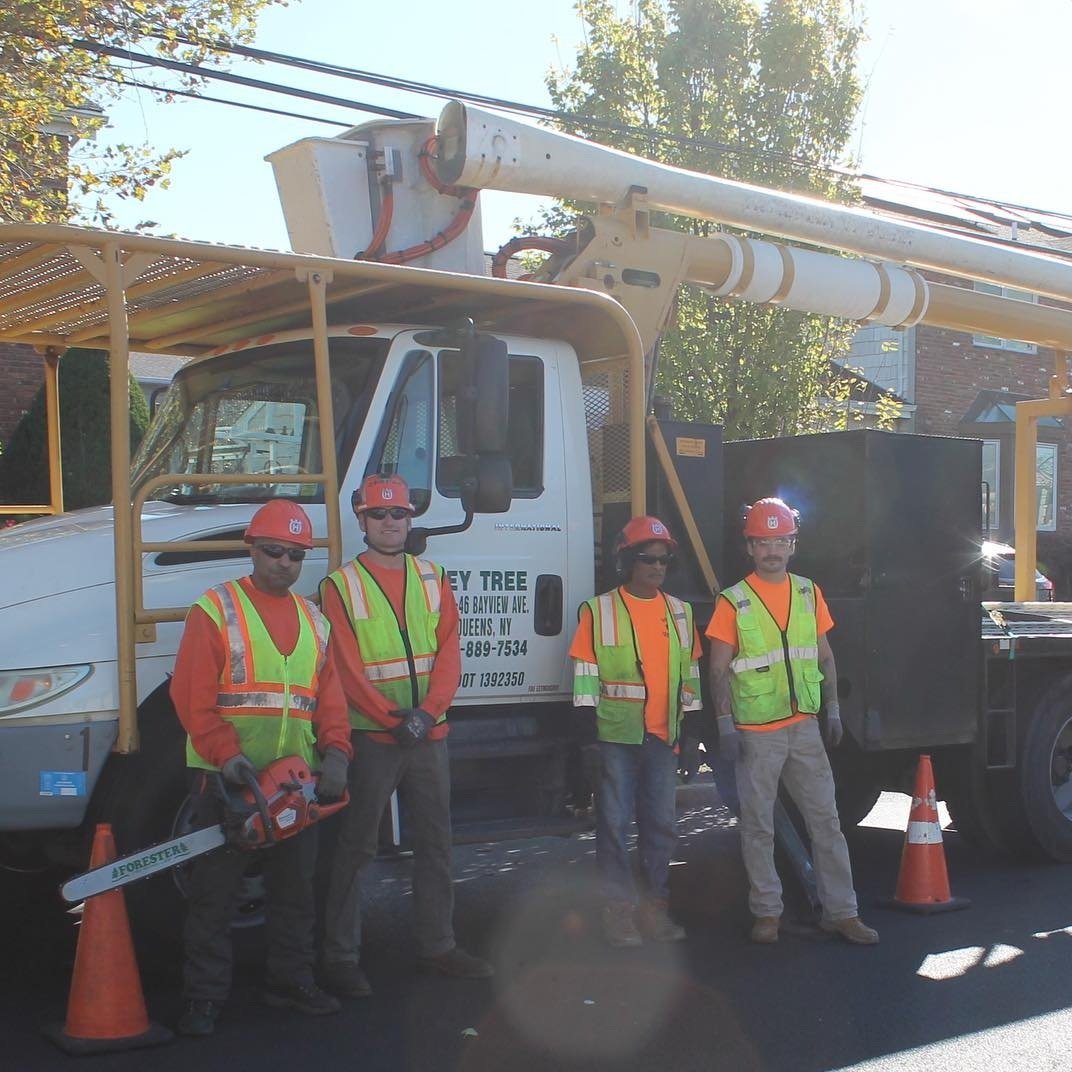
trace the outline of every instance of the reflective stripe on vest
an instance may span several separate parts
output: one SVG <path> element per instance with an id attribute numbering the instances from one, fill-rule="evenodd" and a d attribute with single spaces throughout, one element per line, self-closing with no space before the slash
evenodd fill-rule
<path id="1" fill-rule="evenodd" d="M 404 555 L 404 623 L 400 623 L 390 601 L 372 574 L 357 558 L 329 575 L 325 582 L 334 584 L 342 599 L 361 654 L 366 678 L 396 709 L 418 706 L 426 695 L 438 648 L 436 632 L 440 616 L 443 575 L 442 567 L 410 555 Z M 383 726 L 352 706 L 349 720 L 354 729 L 383 731 Z"/>
<path id="2" fill-rule="evenodd" d="M 298 637 L 293 651 L 285 657 L 278 649 L 252 601 L 238 582 L 228 582 L 207 591 L 196 603 L 209 617 L 220 632 L 226 654 L 225 664 L 220 674 L 216 702 L 218 714 L 236 728 L 241 749 L 259 770 L 275 759 L 287 755 L 299 755 L 314 769 L 320 768 L 312 717 L 316 710 L 320 674 L 325 662 L 330 626 L 319 610 L 305 599 L 291 594 L 299 622 Z M 187 737 L 187 762 L 189 766 L 212 770 L 217 769 L 198 754 Z"/>
<path id="3" fill-rule="evenodd" d="M 575 660 L 573 698 L 574 706 L 596 706 L 598 731 L 601 740 L 623 743 L 642 743 L 645 731 L 643 712 L 647 691 L 638 659 L 635 637 L 627 607 L 619 589 L 586 601 L 592 616 L 596 664 Z M 700 708 L 698 665 L 691 657 L 693 632 L 691 606 L 674 597 L 661 593 L 665 603 L 669 644 L 668 716 L 668 733 L 670 744 L 676 743 L 682 711 Z"/>
<path id="4" fill-rule="evenodd" d="M 818 667 L 818 642 L 814 587 L 809 579 L 790 574 L 790 613 L 783 643 L 782 631 L 759 596 L 743 581 L 722 593 L 735 607 L 739 651 L 731 663 L 730 686 L 735 720 L 742 725 L 764 725 L 792 717 L 794 698 L 798 713 L 815 714 L 820 708 L 822 674 Z"/>

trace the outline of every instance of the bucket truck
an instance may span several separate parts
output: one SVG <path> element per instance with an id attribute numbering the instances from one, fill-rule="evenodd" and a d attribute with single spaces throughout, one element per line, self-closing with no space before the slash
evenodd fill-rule
<path id="1" fill-rule="evenodd" d="M 0 843 L 6 862 L 83 864 L 92 822 L 111 820 L 122 852 L 161 840 L 192 821 L 185 809 L 181 733 L 166 691 L 186 608 L 208 587 L 247 571 L 243 527 L 266 497 L 284 495 L 305 505 L 319 539 L 300 580 L 305 593 L 362 543 L 354 518 L 339 508 L 369 471 L 395 471 L 407 479 L 418 507 L 414 540 L 447 568 L 460 608 L 463 669 L 449 736 L 459 835 L 481 839 L 566 829 L 573 737 L 567 647 L 578 603 L 610 583 L 608 546 L 630 513 L 664 512 L 691 551 L 671 590 L 704 608 L 738 563 L 733 533 L 737 501 L 779 490 L 814 518 L 839 518 L 800 565 L 823 585 L 847 631 L 839 685 L 850 744 L 840 773 L 846 810 L 859 810 L 925 749 L 936 752 L 961 828 L 988 846 L 1028 844 L 1057 859 L 1072 860 L 1071 722 L 1062 701 L 1072 687 L 1072 618 L 1020 604 L 979 617 L 979 444 L 866 431 L 723 447 L 719 429 L 650 415 L 651 356 L 681 282 L 699 283 L 727 301 L 761 302 L 898 328 L 926 322 L 1072 350 L 1072 312 L 927 282 L 920 268 L 1072 298 L 1072 267 L 1064 260 L 908 225 L 876 214 L 682 171 L 452 103 L 433 121 L 381 122 L 288 146 L 271 155 L 294 253 L 279 253 L 56 226 L 0 225 L 0 339 L 36 345 L 45 355 L 50 400 L 62 351 L 74 345 L 111 351 L 113 505 L 64 514 L 57 499 L 33 508 L 49 516 L 0 532 Z M 552 252 L 535 282 L 488 278 L 479 227 L 480 187 L 562 196 L 604 206 Z M 189 356 L 129 467 L 125 371 L 130 350 Z M 703 239 L 653 227 L 651 210 L 685 213 L 780 240 L 757 240 L 723 231 Z M 159 920 L 174 914 L 165 890 L 148 885 L 132 909 Z M 902 597 L 909 582 L 930 587 L 923 614 Z M 884 645 L 892 622 L 904 626 L 911 643 Z M 247 914 L 259 912 L 253 880 Z M 54 476 L 59 435 L 50 434 Z"/>

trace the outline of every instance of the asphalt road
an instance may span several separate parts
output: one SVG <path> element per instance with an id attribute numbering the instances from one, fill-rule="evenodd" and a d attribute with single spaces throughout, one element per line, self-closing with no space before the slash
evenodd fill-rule
<path id="1" fill-rule="evenodd" d="M 453 982 L 415 975 L 408 927 L 408 862 L 377 863 L 369 892 L 367 970 L 376 991 L 372 998 L 347 1002 L 338 1016 L 315 1019 L 268 1010 L 259 1000 L 256 946 L 247 942 L 235 993 L 211 1040 L 180 1040 L 156 1050 L 83 1059 L 91 1069 L 189 1072 L 193 1069 L 424 1072 L 696 1070 L 815 1072 L 822 1070 L 1066 1070 L 1072 1063 L 1072 871 L 1051 865 L 990 864 L 975 858 L 952 831 L 945 838 L 953 892 L 973 899 L 966 911 L 921 918 L 877 906 L 895 887 L 906 815 L 904 798 L 887 798 L 850 840 L 863 917 L 882 932 L 878 947 L 854 948 L 797 921 L 775 947 L 750 945 L 744 880 L 733 822 L 710 787 L 690 786 L 680 794 L 679 848 L 672 874 L 673 902 L 689 938 L 681 944 L 611 951 L 598 940 L 592 837 L 462 847 L 456 851 L 457 929 L 462 944 L 492 960 L 498 975 L 489 982 Z M 18 1072 L 68 1068 L 75 1059 L 60 1054 L 40 1033 L 45 1024 L 62 1018 L 73 954 L 73 926 L 48 885 L 0 881 L 0 1067 Z M 147 943 L 139 951 L 146 996 L 153 1018 L 170 1025 L 178 1012 L 178 965 L 167 951 Z"/>

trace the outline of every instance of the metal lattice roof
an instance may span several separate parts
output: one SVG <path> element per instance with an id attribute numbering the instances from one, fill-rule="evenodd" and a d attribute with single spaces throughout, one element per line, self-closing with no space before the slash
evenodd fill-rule
<path id="1" fill-rule="evenodd" d="M 173 240 L 63 226 L 0 224 L 0 340 L 44 346 L 110 348 L 108 292 L 104 284 L 106 261 L 116 257 L 124 269 L 130 350 L 197 357 L 264 334 L 301 328 L 310 325 L 308 274 L 330 276 L 326 291 L 329 320 L 336 323 L 375 323 L 448 324 L 470 316 L 482 330 L 562 338 L 572 343 L 585 361 L 625 357 L 640 342 L 632 321 L 617 302 L 589 291 L 363 262 Z"/>

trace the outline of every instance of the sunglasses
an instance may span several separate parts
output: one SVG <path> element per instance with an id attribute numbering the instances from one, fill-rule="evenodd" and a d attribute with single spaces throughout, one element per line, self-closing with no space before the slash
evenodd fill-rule
<path id="1" fill-rule="evenodd" d="M 370 508 L 364 511 L 366 516 L 379 521 L 386 519 L 388 515 L 395 520 L 401 520 L 410 516 L 410 510 L 400 507 L 393 507 L 391 508 Z"/>
<path id="2" fill-rule="evenodd" d="M 293 548 L 287 548 L 277 545 L 260 545 L 257 549 L 271 559 L 278 560 L 287 556 L 291 562 L 300 562 L 304 560 L 307 553 L 305 549 Z"/>
<path id="3" fill-rule="evenodd" d="M 758 549 L 787 549 L 791 547 L 795 541 L 795 537 L 788 537 L 758 538 L 752 538 L 752 542 Z"/>
<path id="4" fill-rule="evenodd" d="M 647 565 L 653 565 L 670 566 L 675 560 L 675 555 L 671 553 L 664 555 L 660 555 L 644 552 L 637 552 L 635 556 L 636 560 Z"/>

